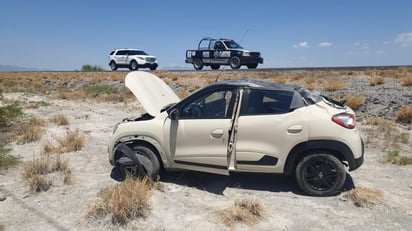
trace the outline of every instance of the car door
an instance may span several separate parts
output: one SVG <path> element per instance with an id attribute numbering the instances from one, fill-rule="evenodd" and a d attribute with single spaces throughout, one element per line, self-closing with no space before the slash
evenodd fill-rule
<path id="1" fill-rule="evenodd" d="M 250 89 L 244 96 L 239 118 L 238 121 L 238 130 L 236 140 L 236 150 L 235 154 L 236 164 L 236 170 L 244 171 L 282 173 L 284 164 L 286 160 L 288 153 L 294 145 L 308 139 L 308 130 L 305 122 L 304 109 L 294 110 L 290 110 L 290 107 L 294 93 L 293 91 Z"/>
<path id="2" fill-rule="evenodd" d="M 127 51 L 125 50 L 120 50 L 116 53 L 115 60 L 116 58 L 116 63 L 119 64 L 123 65 L 124 64 L 126 63 L 127 53 Z"/>
<path id="3" fill-rule="evenodd" d="M 229 132 L 231 128 L 233 106 L 235 103 L 235 93 L 233 89 L 219 89 L 204 93 L 198 96 L 184 102 L 178 108 L 180 114 L 178 119 L 167 119 L 164 133 L 169 136 L 164 140 L 169 140 L 168 148 L 175 164 L 179 168 L 223 174 L 228 175 L 228 145 L 230 136 Z"/>

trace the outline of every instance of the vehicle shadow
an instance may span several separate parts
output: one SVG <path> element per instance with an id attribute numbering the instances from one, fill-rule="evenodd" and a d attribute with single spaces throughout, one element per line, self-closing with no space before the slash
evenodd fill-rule
<path id="1" fill-rule="evenodd" d="M 219 195 L 223 195 L 224 190 L 227 188 L 237 188 L 262 191 L 277 192 L 291 192 L 298 195 L 306 195 L 300 188 L 295 180 L 294 176 L 288 176 L 272 174 L 244 173 L 232 173 L 228 176 L 199 172 L 186 171 L 182 172 L 162 172 L 160 175 L 160 182 L 172 183 L 184 186 L 195 188 Z M 347 174 L 346 180 L 343 188 L 343 192 L 351 190 L 355 187 L 351 175 Z"/>

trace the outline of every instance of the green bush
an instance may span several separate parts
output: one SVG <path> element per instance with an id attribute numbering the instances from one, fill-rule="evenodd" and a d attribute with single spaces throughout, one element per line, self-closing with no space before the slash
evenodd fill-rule
<path id="1" fill-rule="evenodd" d="M 84 64 L 86 65 L 83 65 L 81 70 L 84 72 L 89 72 L 98 71 L 96 72 L 100 71 L 104 71 L 104 70 L 101 66 L 97 65 L 93 65 L 95 66 L 88 64 Z"/>
<path id="2" fill-rule="evenodd" d="M 0 126 L 10 126 L 12 122 L 16 121 L 19 117 L 23 115 L 23 113 L 19 103 L 13 103 L 13 104 L 1 107 L 0 108 Z"/>
<path id="3" fill-rule="evenodd" d="M 117 93 L 118 90 L 117 89 L 114 85 L 102 84 L 94 84 L 89 86 L 85 89 L 88 94 L 112 94 Z"/>
<path id="4" fill-rule="evenodd" d="M 14 156 L 8 154 L 10 151 L 10 149 L 6 148 L 1 144 L 0 145 L 0 169 L 8 168 L 14 166 L 18 164 L 18 158 L 17 158 Z"/>

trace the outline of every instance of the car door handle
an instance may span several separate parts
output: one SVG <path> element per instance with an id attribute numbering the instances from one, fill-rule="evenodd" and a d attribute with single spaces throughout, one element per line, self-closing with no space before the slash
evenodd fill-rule
<path id="1" fill-rule="evenodd" d="M 214 129 L 211 133 L 211 138 L 213 138 L 217 139 L 222 137 L 224 133 L 223 129 Z"/>
<path id="2" fill-rule="evenodd" d="M 287 129 L 288 133 L 293 134 L 297 134 L 301 132 L 302 132 L 303 128 L 303 126 L 301 125 L 293 125 L 291 126 Z"/>

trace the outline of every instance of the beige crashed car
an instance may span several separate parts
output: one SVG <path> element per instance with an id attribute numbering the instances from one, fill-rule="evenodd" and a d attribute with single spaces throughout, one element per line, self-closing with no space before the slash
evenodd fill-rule
<path id="1" fill-rule="evenodd" d="M 335 195 L 342 190 L 346 177 L 346 166 L 349 171 L 357 169 L 363 162 L 363 142 L 355 126 L 355 113 L 342 102 L 337 102 L 320 95 L 313 94 L 299 86 L 273 83 L 250 79 L 238 79 L 215 82 L 199 90 L 182 100 L 159 78 L 148 72 L 135 71 L 128 74 L 125 80 L 126 85 L 138 99 L 147 112 L 137 118 L 125 119 L 115 126 L 112 139 L 108 148 L 110 162 L 122 176 L 129 175 L 136 176 L 147 175 L 153 178 L 157 177 L 160 169 L 181 169 L 199 171 L 228 175 L 232 172 L 272 173 L 289 175 L 294 174 L 301 189 L 309 195 L 318 196 Z"/>

